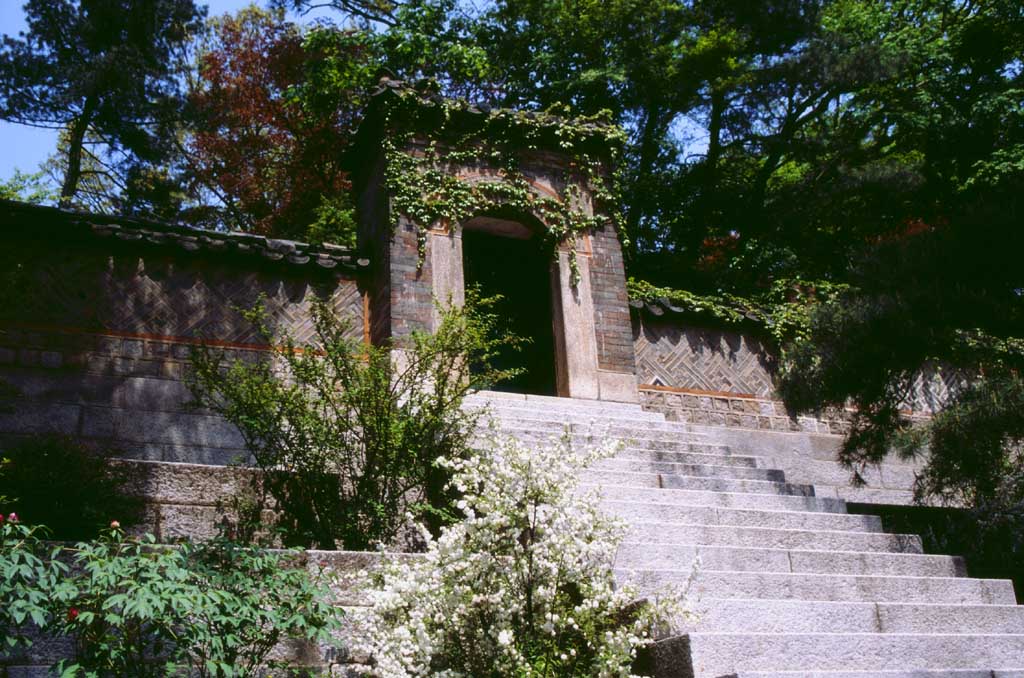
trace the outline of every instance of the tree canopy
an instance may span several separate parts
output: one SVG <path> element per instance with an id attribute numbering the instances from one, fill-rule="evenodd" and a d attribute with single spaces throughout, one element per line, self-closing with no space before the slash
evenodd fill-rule
<path id="1" fill-rule="evenodd" d="M 173 57 L 200 26 L 204 14 L 192 0 L 28 0 L 24 6 L 29 30 L 18 37 L 4 36 L 0 57 L 0 118 L 9 121 L 67 131 L 60 202 L 68 204 L 78 191 L 88 134 L 94 135 L 112 155 L 125 154 L 124 163 L 151 162 L 161 158 L 167 143 L 159 123 L 174 115 L 178 86 Z"/>

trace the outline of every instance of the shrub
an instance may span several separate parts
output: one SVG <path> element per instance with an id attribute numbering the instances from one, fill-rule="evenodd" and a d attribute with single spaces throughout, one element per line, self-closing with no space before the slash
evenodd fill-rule
<path id="1" fill-rule="evenodd" d="M 612 565 L 621 535 L 621 525 L 600 514 L 594 497 L 580 495 L 572 479 L 609 449 L 576 452 L 566 443 L 533 451 L 516 442 L 493 440 L 477 458 L 451 460 L 455 485 L 465 496 L 458 504 L 467 517 L 431 540 L 424 559 L 388 561 L 378 575 L 365 649 L 376 659 L 376 675 L 385 678 L 431 675 L 444 677 L 629 676 L 638 650 L 651 642 L 653 631 L 675 608 L 670 599 L 636 606 L 632 589 L 615 589 Z"/>
<path id="2" fill-rule="evenodd" d="M 109 463 L 112 453 L 85 445 L 66 436 L 45 435 L 24 440 L 6 447 L 3 455 L 8 460 L 0 477 L 0 512 L 18 511 L 34 524 L 46 525 L 52 538 L 71 541 L 89 539 L 96 536 L 102 528 L 117 518 L 128 524 L 134 523 L 141 509 L 141 501 L 126 495 L 124 489 L 128 479 L 124 468 Z M 17 497 L 17 503 L 2 499 L 2 494 Z"/>
<path id="3" fill-rule="evenodd" d="M 287 336 L 278 352 L 254 361 L 227 361 L 224 353 L 203 346 L 192 355 L 193 369 L 189 384 L 197 404 L 219 413 L 238 427 L 282 515 L 281 525 L 287 544 L 359 550 L 395 540 L 411 511 L 435 530 L 450 520 L 453 496 L 447 489 L 448 473 L 434 463 L 439 458 L 463 458 L 478 415 L 460 408 L 466 394 L 512 374 L 487 367 L 497 348 L 518 342 L 512 337 L 495 335 L 496 317 L 486 312 L 486 302 L 467 301 L 465 308 L 439 307 L 440 325 L 434 334 L 415 332 L 400 346 L 371 347 L 351 338 L 349 330 L 324 303 L 314 307 L 316 343 L 299 347 Z M 272 341 L 261 308 L 247 314 Z"/>
<path id="4" fill-rule="evenodd" d="M 31 626 L 44 627 L 49 619 L 50 605 L 53 599 L 60 596 L 67 567 L 56 559 L 56 552 L 47 555 L 45 546 L 39 539 L 42 529 L 21 523 L 16 513 L 10 513 L 6 517 L 0 513 L 0 630 L 4 635 L 4 640 L 0 647 L 0 658 L 19 648 L 31 645 L 31 636 L 28 632 Z"/>
<path id="5" fill-rule="evenodd" d="M 246 548 L 219 539 L 200 546 L 160 547 L 150 535 L 141 539 L 127 538 L 116 524 L 96 541 L 78 544 L 73 552 L 72 573 L 50 605 L 50 633 L 74 638 L 77 651 L 74 659 L 61 661 L 57 667 L 62 676 L 131 676 L 139 678 L 181 674 L 204 677 L 260 676 L 279 664 L 269 659 L 272 648 L 287 637 L 311 641 L 325 641 L 338 624 L 340 611 L 333 607 L 321 573 L 311 577 L 299 552 L 277 552 Z"/>

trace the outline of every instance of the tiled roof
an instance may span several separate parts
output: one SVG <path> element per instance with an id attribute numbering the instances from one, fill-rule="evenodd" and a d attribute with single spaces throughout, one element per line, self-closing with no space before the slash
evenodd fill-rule
<path id="1" fill-rule="evenodd" d="M 78 239 L 86 238 L 164 247 L 179 251 L 241 255 L 297 267 L 355 271 L 369 266 L 369 259 L 348 248 L 329 244 L 318 245 L 239 232 L 214 231 L 134 218 L 87 213 L 0 199 L 0 224 L 6 237 L 17 237 L 25 239 Z"/>

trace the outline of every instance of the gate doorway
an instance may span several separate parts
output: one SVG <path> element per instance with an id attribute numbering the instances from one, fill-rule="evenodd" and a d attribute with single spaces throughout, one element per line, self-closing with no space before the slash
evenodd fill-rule
<path id="1" fill-rule="evenodd" d="M 530 341 L 519 350 L 504 349 L 494 358 L 494 366 L 501 369 L 521 368 L 525 372 L 514 378 L 494 386 L 495 390 L 542 395 L 556 395 L 556 369 L 551 296 L 551 256 L 542 250 L 539 239 L 520 223 L 496 219 L 477 218 L 462 226 L 462 243 L 464 282 L 467 287 L 477 285 L 483 297 L 499 295 L 503 298 L 492 308 L 499 320 L 498 326 Z"/>

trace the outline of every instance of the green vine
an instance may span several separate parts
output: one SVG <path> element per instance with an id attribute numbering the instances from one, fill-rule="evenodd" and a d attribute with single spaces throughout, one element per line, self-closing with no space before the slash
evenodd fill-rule
<path id="1" fill-rule="evenodd" d="M 645 281 L 630 278 L 627 282 L 627 291 L 631 299 L 649 302 L 666 302 L 680 311 L 728 325 L 745 325 L 767 335 L 778 347 L 789 341 L 805 338 L 809 335 L 812 314 L 817 304 L 833 302 L 842 293 L 849 290 L 850 286 L 826 281 L 808 281 L 800 279 L 784 279 L 776 281 L 770 289 L 755 299 L 727 294 L 707 295 L 657 286 Z"/>
<path id="2" fill-rule="evenodd" d="M 393 228 L 403 216 L 417 226 L 419 264 L 424 262 L 427 234 L 433 228 L 446 228 L 482 214 L 504 209 L 533 216 L 546 227 L 542 236 L 555 257 L 559 244 L 570 243 L 569 258 L 573 286 L 580 278 L 575 245 L 580 235 L 610 223 L 627 245 L 620 205 L 620 181 L 617 171 L 609 172 L 603 160 L 585 151 L 595 139 L 607 149 L 610 162 L 615 166 L 625 136 L 622 130 L 610 124 L 607 112 L 591 117 L 566 118 L 552 112 L 534 113 L 501 109 L 483 113 L 464 101 L 430 99 L 414 89 L 397 90 L 397 101 L 387 109 L 385 124 L 390 133 L 384 141 L 386 160 L 385 181 L 391 197 Z M 568 158 L 557 197 L 537 195 L 522 169 L 524 159 L 553 146 Z M 440 114 L 441 124 L 430 128 L 430 141 L 417 139 L 417 120 Z M 469 182 L 455 175 L 459 167 L 473 167 L 496 178 Z M 592 200 L 589 211 L 584 188 Z"/>

